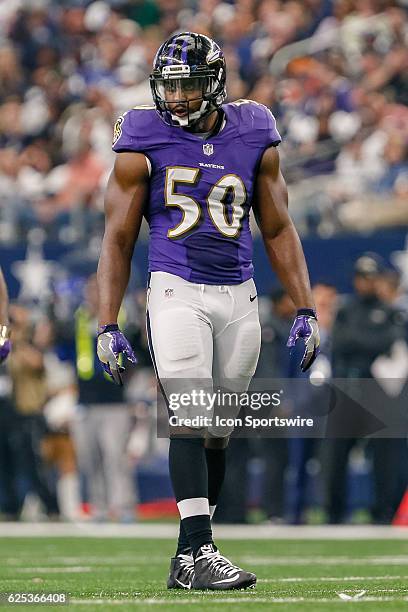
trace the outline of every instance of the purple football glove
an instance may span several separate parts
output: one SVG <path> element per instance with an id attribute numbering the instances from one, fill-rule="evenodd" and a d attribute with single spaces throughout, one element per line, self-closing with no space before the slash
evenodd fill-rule
<path id="1" fill-rule="evenodd" d="M 10 334 L 9 328 L 5 325 L 0 325 L 0 363 L 6 360 L 8 356 L 11 349 L 11 343 L 9 338 Z"/>
<path id="2" fill-rule="evenodd" d="M 319 352 L 320 336 L 315 312 L 311 309 L 300 309 L 298 312 L 290 331 L 286 347 L 293 348 L 299 338 L 303 338 L 305 346 L 305 351 L 300 365 L 302 372 L 308 370 L 316 358 Z"/>
<path id="3" fill-rule="evenodd" d="M 118 363 L 119 356 L 122 352 L 126 356 L 128 360 L 135 364 L 138 362 L 130 344 L 119 328 L 117 324 L 110 324 L 102 327 L 99 331 L 97 343 L 97 354 L 103 368 L 108 375 L 119 385 L 123 384 L 121 373 L 126 369 Z"/>

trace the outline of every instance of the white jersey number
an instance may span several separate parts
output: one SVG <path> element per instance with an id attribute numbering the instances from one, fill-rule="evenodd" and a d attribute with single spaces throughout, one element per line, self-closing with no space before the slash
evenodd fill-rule
<path id="1" fill-rule="evenodd" d="M 247 198 L 245 186 L 241 178 L 233 174 L 227 174 L 217 181 L 212 187 L 206 199 L 209 215 L 216 229 L 225 236 L 232 238 L 238 235 L 241 228 L 241 221 L 245 213 L 244 205 Z M 201 219 L 201 208 L 198 202 L 192 197 L 175 191 L 175 183 L 196 184 L 199 170 L 194 168 L 178 167 L 168 167 L 166 173 L 165 198 L 165 206 L 178 206 L 182 211 L 183 215 L 182 219 L 175 227 L 168 230 L 167 237 L 172 238 L 178 238 L 193 229 Z M 230 204 L 232 211 L 228 220 L 227 213 L 227 206 L 225 201 L 229 193 L 231 193 Z"/>

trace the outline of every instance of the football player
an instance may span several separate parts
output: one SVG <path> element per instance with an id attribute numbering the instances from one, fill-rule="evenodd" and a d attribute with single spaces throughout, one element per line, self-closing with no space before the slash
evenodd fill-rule
<path id="1" fill-rule="evenodd" d="M 7 288 L 1 268 L 0 269 L 0 364 L 7 358 L 11 348 L 10 335 L 10 330 L 8 316 L 8 310 L 9 304 Z"/>
<path id="2" fill-rule="evenodd" d="M 273 115 L 265 106 L 249 100 L 240 100 L 226 104 L 226 69 L 224 56 L 218 45 L 207 36 L 186 32 L 170 37 L 157 51 L 150 80 L 154 106 L 134 108 L 118 119 L 115 126 L 113 148 L 117 155 L 106 193 L 106 224 L 98 271 L 100 301 L 98 355 L 107 372 L 119 383 L 122 367 L 118 362 L 120 352 L 135 362 L 133 351 L 117 325 L 117 316 L 129 278 L 133 250 L 144 214 L 150 227 L 147 323 L 152 359 L 164 395 L 168 398 L 171 390 L 183 391 L 194 388 L 194 381 L 226 380 L 235 391 L 246 391 L 257 364 L 260 346 L 260 332 L 256 290 L 253 279 L 252 243 L 249 225 L 249 211 L 253 208 L 271 264 L 298 309 L 287 345 L 293 348 L 298 338 L 303 338 L 306 347 L 300 367 L 305 371 L 316 357 L 319 343 L 317 321 L 302 247 L 288 212 L 286 187 L 280 169 L 277 147 L 281 140 Z M 168 587 L 222 590 L 247 588 L 255 585 L 256 576 L 235 566 L 219 552 L 213 541 L 210 520 L 215 508 L 225 473 L 225 450 L 230 432 L 190 430 L 183 436 L 170 434 L 169 468 L 181 520 L 177 552 L 171 561 Z"/>

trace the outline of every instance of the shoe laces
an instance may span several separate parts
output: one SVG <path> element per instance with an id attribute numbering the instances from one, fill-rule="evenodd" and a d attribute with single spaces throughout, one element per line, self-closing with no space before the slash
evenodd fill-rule
<path id="1" fill-rule="evenodd" d="M 178 557 L 180 564 L 181 568 L 185 571 L 187 577 L 189 580 L 192 576 L 194 572 L 194 565 L 193 558 L 189 555 L 179 554 Z"/>
<path id="2" fill-rule="evenodd" d="M 218 550 L 213 552 L 207 553 L 204 556 L 208 562 L 210 569 L 217 575 L 221 577 L 230 577 L 236 573 L 239 568 L 231 563 L 230 560 L 220 554 Z"/>

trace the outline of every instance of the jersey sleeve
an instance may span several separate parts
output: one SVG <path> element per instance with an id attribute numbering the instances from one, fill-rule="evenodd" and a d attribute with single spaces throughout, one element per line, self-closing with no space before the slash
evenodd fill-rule
<path id="1" fill-rule="evenodd" d="M 281 142 L 281 137 L 279 132 L 277 128 L 275 116 L 272 113 L 267 107 L 263 107 L 266 113 L 267 131 L 266 138 L 267 142 L 267 146 L 278 146 Z"/>
<path id="2" fill-rule="evenodd" d="M 262 104 L 249 100 L 239 101 L 234 104 L 239 104 L 241 101 L 240 108 L 241 119 L 240 123 L 241 135 L 245 143 L 250 145 L 259 147 L 265 149 L 271 146 L 277 146 L 281 143 L 281 138 L 276 125 L 276 119 L 270 110 Z"/>
<path id="3" fill-rule="evenodd" d="M 129 110 L 118 118 L 114 126 L 113 133 L 112 149 L 116 152 L 123 152 L 127 151 L 144 153 L 156 145 L 160 136 L 157 124 L 157 116 L 155 110 L 148 107 Z"/>
<path id="4" fill-rule="evenodd" d="M 113 132 L 112 145 L 112 149 L 116 152 L 126 151 L 130 150 L 134 150 L 137 145 L 136 140 L 133 136 L 130 126 L 131 121 L 128 112 L 127 112 L 120 116 L 119 116 L 114 125 Z"/>

